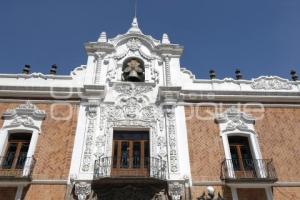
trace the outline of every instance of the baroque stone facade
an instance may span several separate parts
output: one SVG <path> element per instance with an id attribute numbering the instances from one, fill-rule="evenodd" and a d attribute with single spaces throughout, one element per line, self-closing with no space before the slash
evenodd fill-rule
<path id="1" fill-rule="evenodd" d="M 298 132 L 300 117 L 300 82 L 296 80 L 292 81 L 274 76 L 263 76 L 249 80 L 235 80 L 231 78 L 203 80 L 196 79 L 194 74 L 179 63 L 184 48 L 177 44 L 173 44 L 167 34 L 163 34 L 162 39 L 158 40 L 142 32 L 135 17 L 130 28 L 126 33 L 110 38 L 103 31 L 97 41 L 84 44 L 87 55 L 87 64 L 75 68 L 68 76 L 46 75 L 40 73 L 24 74 L 0 74 L 0 111 L 2 115 L 0 135 L 0 198 L 13 199 L 24 199 L 107 200 L 112 199 L 191 200 L 242 200 L 246 199 L 271 200 L 299 200 L 300 182 L 298 148 L 300 140 Z"/>

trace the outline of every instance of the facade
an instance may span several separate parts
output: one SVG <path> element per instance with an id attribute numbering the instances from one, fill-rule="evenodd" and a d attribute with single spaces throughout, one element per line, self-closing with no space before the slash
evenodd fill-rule
<path id="1" fill-rule="evenodd" d="M 55 75 L 55 66 L 49 75 L 29 72 L 28 65 L 22 74 L 0 74 L 0 112 L 2 116 L 0 138 L 0 199 L 8 200 L 15 199 L 38 200 L 42 199 L 87 200 L 95 199 L 106 200 L 140 200 L 144 199 L 201 200 L 211 199 L 224 200 L 300 200 L 300 106 L 300 84 L 294 72 L 292 81 L 274 76 L 263 76 L 250 80 L 244 80 L 238 70 L 235 78 L 217 79 L 212 71 L 209 79 L 199 81 L 191 72 L 180 65 L 180 58 L 183 52 L 183 46 L 171 43 L 167 35 L 163 34 L 162 40 L 157 40 L 148 35 L 143 34 L 135 17 L 127 33 L 108 39 L 105 32 L 101 33 L 98 41 L 85 44 L 87 55 L 87 64 L 77 67 L 67 76 Z"/>

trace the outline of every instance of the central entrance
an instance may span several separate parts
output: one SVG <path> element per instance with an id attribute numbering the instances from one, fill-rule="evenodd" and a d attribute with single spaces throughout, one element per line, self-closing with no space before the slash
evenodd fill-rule
<path id="1" fill-rule="evenodd" d="M 149 136 L 149 131 L 114 131 L 113 136 L 113 147 L 112 160 L 113 164 L 111 172 L 111 177 L 149 177 L 150 169 L 150 159 Z"/>

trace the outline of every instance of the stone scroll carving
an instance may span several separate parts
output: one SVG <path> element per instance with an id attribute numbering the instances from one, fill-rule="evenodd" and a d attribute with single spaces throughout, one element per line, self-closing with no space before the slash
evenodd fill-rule
<path id="1" fill-rule="evenodd" d="M 292 85 L 290 84 L 288 80 L 284 79 L 274 76 L 266 77 L 268 76 L 263 76 L 256 79 L 254 79 L 252 84 L 251 85 L 252 89 L 256 89 L 271 90 L 290 90 L 292 89 Z"/>
<path id="2" fill-rule="evenodd" d="M 87 198 L 91 193 L 91 184 L 89 184 L 85 182 L 79 182 L 81 183 L 76 183 L 75 186 L 75 194 L 78 198 L 78 200 L 86 200 Z"/>

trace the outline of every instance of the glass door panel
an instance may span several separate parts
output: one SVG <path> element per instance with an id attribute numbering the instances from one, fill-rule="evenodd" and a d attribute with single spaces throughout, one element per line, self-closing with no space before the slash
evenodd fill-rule
<path id="1" fill-rule="evenodd" d="M 129 166 L 129 158 L 130 154 L 128 153 L 130 153 L 129 142 L 125 141 L 124 141 L 122 142 L 121 143 L 121 148 L 120 167 L 123 168 L 128 168 Z"/>
<path id="2" fill-rule="evenodd" d="M 141 158 L 141 142 L 133 142 L 133 168 L 140 168 Z"/>
<path id="3" fill-rule="evenodd" d="M 13 168 L 13 164 L 15 159 L 15 156 L 17 152 L 18 143 L 11 143 L 7 144 L 9 145 L 7 150 L 6 155 L 3 160 L 4 160 L 2 166 L 2 168 L 6 169 L 10 169 Z"/>
<path id="4" fill-rule="evenodd" d="M 20 143 L 21 147 L 18 158 L 16 165 L 16 169 L 23 169 L 26 161 L 27 154 L 29 147 L 29 143 L 21 143 L 21 145 Z"/>

